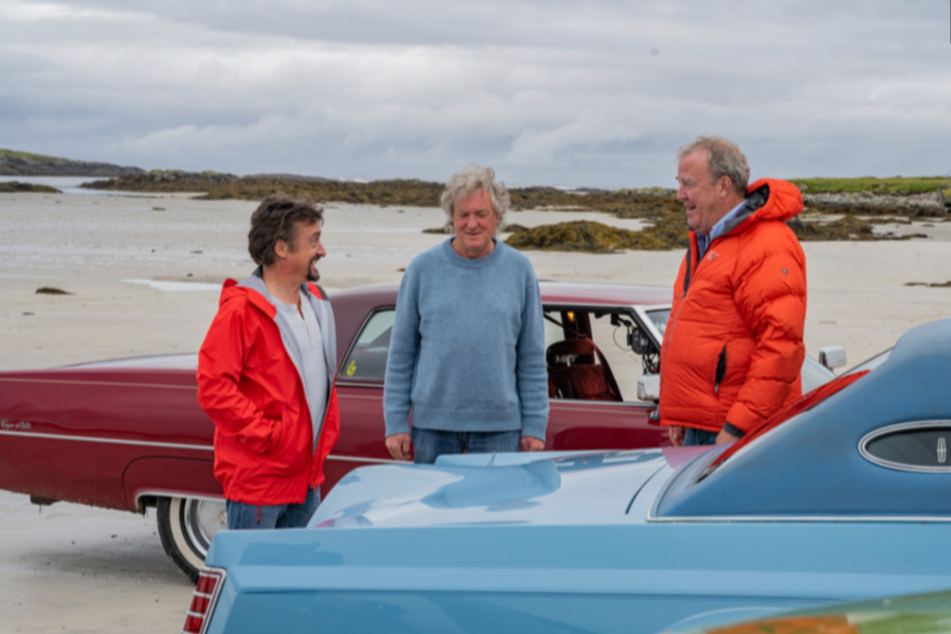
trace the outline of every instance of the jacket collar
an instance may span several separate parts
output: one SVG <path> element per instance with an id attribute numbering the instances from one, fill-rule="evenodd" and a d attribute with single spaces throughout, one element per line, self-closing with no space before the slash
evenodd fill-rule
<path id="1" fill-rule="evenodd" d="M 249 302 L 273 319 L 276 315 L 276 301 L 270 294 L 263 280 L 263 269 L 259 266 L 252 274 L 239 283 L 229 278 L 224 282 L 219 301 L 219 307 L 227 301 L 237 296 L 246 296 Z M 319 299 L 324 299 L 318 287 L 310 282 L 301 285 L 301 289 Z"/>

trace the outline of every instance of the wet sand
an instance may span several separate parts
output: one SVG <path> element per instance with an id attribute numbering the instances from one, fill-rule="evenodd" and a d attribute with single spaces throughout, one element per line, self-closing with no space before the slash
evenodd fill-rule
<path id="1" fill-rule="evenodd" d="M 239 201 L 195 201 L 184 195 L 117 197 L 4 193 L 0 198 L 0 341 L 0 369 L 39 368 L 117 357 L 197 351 L 217 307 L 218 286 L 226 277 L 243 278 L 254 268 L 245 250 L 249 215 L 257 204 Z M 156 535 L 154 515 L 140 516 L 61 503 L 40 509 L 22 495 L 0 492 L 0 511 L 4 516 L 0 554 L 0 632 L 171 632 L 180 630 L 192 589 L 167 559 Z M 815 357 L 822 345 L 845 344 L 851 366 L 890 346 L 909 327 L 951 315 L 951 288 L 908 287 L 905 282 L 943 283 L 951 279 L 951 222 L 930 222 L 880 229 L 931 235 L 931 239 L 896 242 L 806 243 L 809 291 L 806 337 L 807 352 Z M 330 255 L 320 263 L 323 285 L 329 292 L 362 284 L 397 280 L 414 255 L 442 241 L 446 236 L 423 234 L 422 229 L 442 226 L 446 218 L 440 209 L 326 204 L 325 245 Z M 682 251 L 602 254 L 527 252 L 541 279 L 648 284 L 668 287 L 674 282 Z M 640 221 L 584 212 L 513 212 L 508 219 L 528 227 L 576 219 L 588 219 L 636 230 Z M 46 286 L 60 288 L 70 295 L 37 295 L 35 290 Z"/>

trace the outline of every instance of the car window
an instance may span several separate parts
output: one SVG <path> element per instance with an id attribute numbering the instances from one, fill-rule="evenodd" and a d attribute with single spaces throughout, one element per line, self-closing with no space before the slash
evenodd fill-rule
<path id="1" fill-rule="evenodd" d="M 951 438 L 951 420 L 926 420 L 897 424 L 878 429 L 865 436 L 860 442 L 860 453 L 867 459 L 877 465 L 898 470 L 931 473 L 951 473 L 951 462 L 949 458 L 948 445 Z"/>
<path id="2" fill-rule="evenodd" d="M 645 311 L 648 317 L 661 335 L 662 337 L 665 332 L 666 326 L 670 316 L 670 309 L 660 309 L 656 310 Z"/>
<path id="3" fill-rule="evenodd" d="M 646 369 L 656 373 L 658 351 L 653 341 L 640 327 L 633 314 L 622 309 L 601 311 L 561 308 L 545 308 L 546 357 L 549 375 L 549 394 L 552 399 L 600 401 L 637 401 L 637 381 Z"/>
<path id="4" fill-rule="evenodd" d="M 395 309 L 385 309 L 373 313 L 364 325 L 349 353 L 343 367 L 342 377 L 348 379 L 373 380 L 382 381 L 384 377 L 391 334 L 395 316 Z"/>

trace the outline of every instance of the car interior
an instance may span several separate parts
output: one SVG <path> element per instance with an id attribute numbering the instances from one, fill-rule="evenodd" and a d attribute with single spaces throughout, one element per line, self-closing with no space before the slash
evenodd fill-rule
<path id="1" fill-rule="evenodd" d="M 637 400 L 637 380 L 642 373 L 658 373 L 659 352 L 653 342 L 640 327 L 632 313 L 623 308 L 599 310 L 569 307 L 546 307 L 544 312 L 546 355 L 549 380 L 549 395 L 552 399 L 619 402 Z M 343 365 L 341 379 L 382 382 L 384 375 L 395 310 L 388 308 L 373 313 L 360 332 Z"/>
<path id="2" fill-rule="evenodd" d="M 622 309 L 600 311 L 578 308 L 560 307 L 545 309 L 546 358 L 549 376 L 549 396 L 553 399 L 611 401 L 635 401 L 637 380 L 642 373 L 657 373 L 659 354 L 653 343 L 639 327 L 632 314 Z"/>

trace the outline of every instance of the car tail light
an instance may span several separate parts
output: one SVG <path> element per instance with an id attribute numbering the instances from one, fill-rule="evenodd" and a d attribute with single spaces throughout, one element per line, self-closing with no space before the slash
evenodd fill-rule
<path id="1" fill-rule="evenodd" d="M 182 632 L 184 634 L 203 634 L 206 630 L 227 575 L 225 569 L 204 567 L 200 571 L 198 582 L 194 592 L 191 604 L 186 616 L 186 620 Z"/>

